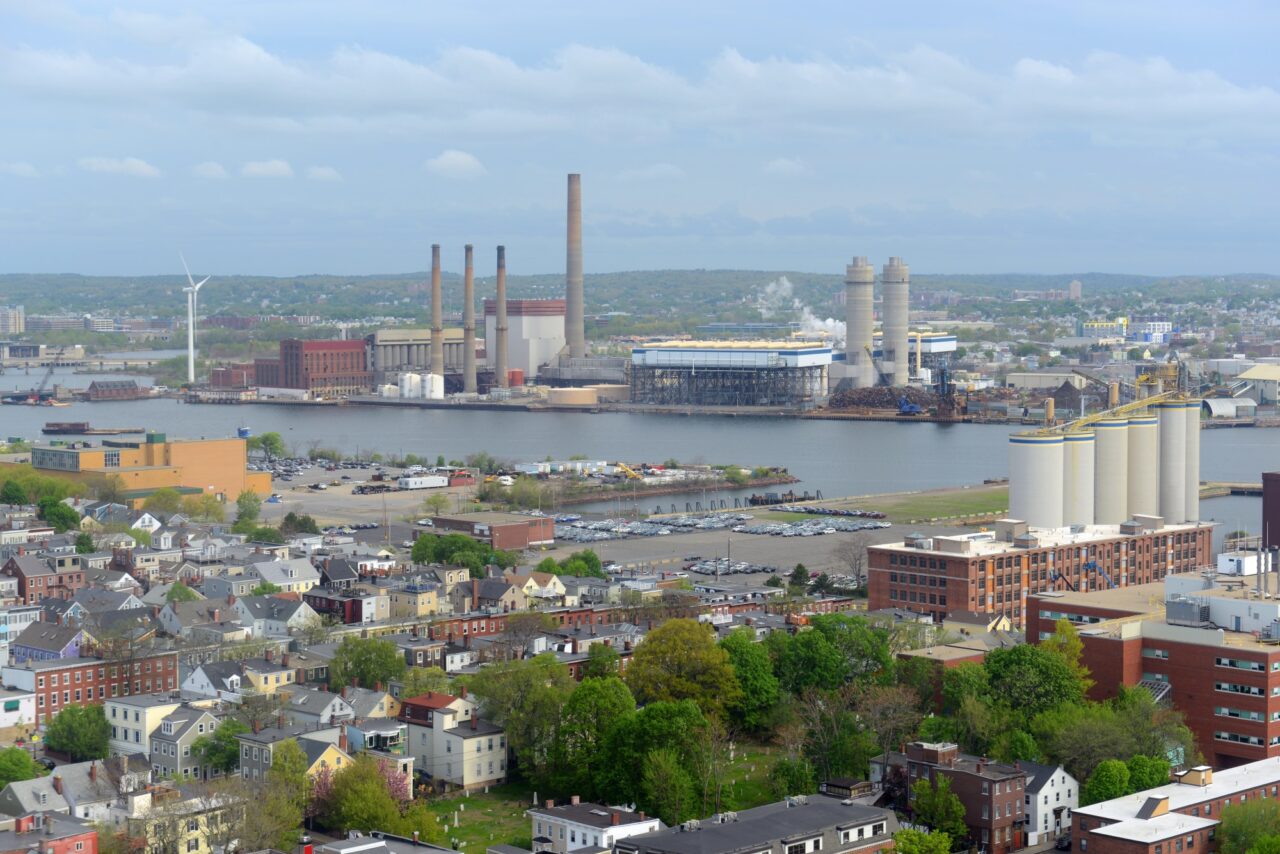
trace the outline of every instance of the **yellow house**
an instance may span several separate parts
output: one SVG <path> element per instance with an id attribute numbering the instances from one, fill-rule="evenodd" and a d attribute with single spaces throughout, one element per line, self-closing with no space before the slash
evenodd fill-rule
<path id="1" fill-rule="evenodd" d="M 296 672 L 292 667 L 286 667 L 280 663 L 265 659 L 253 659 L 242 662 L 244 677 L 251 691 L 260 694 L 272 695 L 280 688 L 294 683 Z"/>
<path id="2" fill-rule="evenodd" d="M 438 590 L 437 586 L 409 585 L 403 588 L 390 590 L 388 594 L 390 602 L 390 615 L 394 619 L 426 617 L 436 615 L 439 610 Z"/>
<path id="3" fill-rule="evenodd" d="M 309 778 L 313 779 L 320 774 L 323 769 L 328 768 L 332 773 L 336 773 L 352 763 L 352 757 L 338 745 L 307 738 L 299 738 L 298 744 L 306 755 L 308 760 L 307 774 Z"/>
<path id="4" fill-rule="evenodd" d="M 533 571 L 523 575 L 508 569 L 504 574 L 504 579 L 522 592 L 530 603 L 531 607 L 536 603 L 548 604 L 553 602 L 557 604 L 562 600 L 566 593 L 566 589 L 563 583 L 555 574 Z"/>
<path id="5" fill-rule="evenodd" d="M 246 440 L 237 438 L 169 441 L 163 433 L 147 433 L 144 439 L 104 440 L 100 446 L 79 442 L 66 445 L 41 445 L 31 448 L 31 466 L 42 474 L 64 477 L 81 483 L 94 484 L 112 476 L 122 483 L 122 499 L 137 507 L 153 492 L 162 488 L 173 488 L 185 494 L 212 494 L 224 501 L 234 501 L 241 492 L 250 491 L 260 495 L 269 495 L 272 486 L 270 472 L 249 472 Z"/>
<path id="6" fill-rule="evenodd" d="M 234 798 L 188 794 L 176 788 L 150 788 L 129 796 L 129 813 L 125 823 L 125 833 L 129 839 L 144 842 L 148 851 L 179 852 L 186 854 L 215 854 L 215 848 L 225 850 L 235 841 L 237 830 L 245 825 L 245 805 Z"/>

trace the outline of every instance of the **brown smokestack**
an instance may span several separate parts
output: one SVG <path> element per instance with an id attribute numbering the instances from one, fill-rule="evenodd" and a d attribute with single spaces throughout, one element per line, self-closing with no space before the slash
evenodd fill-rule
<path id="1" fill-rule="evenodd" d="M 494 341 L 496 383 L 499 388 L 509 388 L 508 367 L 508 319 L 507 312 L 505 247 L 500 245 L 497 248 L 496 301 L 495 343 Z"/>
<path id="2" fill-rule="evenodd" d="M 469 243 L 465 247 L 463 327 L 464 332 L 463 375 L 465 393 L 475 393 L 477 389 L 475 350 L 476 339 L 474 305 L 474 278 L 473 247 Z"/>
<path id="3" fill-rule="evenodd" d="M 440 244 L 432 244 L 431 294 L 431 328 L 430 351 L 430 372 L 444 377 L 443 318 L 440 248 Z"/>
<path id="4" fill-rule="evenodd" d="M 566 290 L 565 338 L 570 358 L 581 358 L 586 356 L 585 334 L 581 209 L 581 175 L 572 172 L 568 177 Z"/>

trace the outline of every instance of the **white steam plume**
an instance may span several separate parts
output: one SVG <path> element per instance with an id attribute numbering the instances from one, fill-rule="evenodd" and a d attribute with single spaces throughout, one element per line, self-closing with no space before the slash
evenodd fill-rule
<path id="1" fill-rule="evenodd" d="M 846 336 L 846 325 L 844 321 L 831 318 L 820 318 L 805 304 L 795 296 L 793 286 L 786 277 L 782 276 L 766 285 L 760 293 L 757 302 L 762 317 L 766 319 L 774 319 L 790 313 L 798 313 L 802 333 L 813 336 L 824 335 L 829 337 L 833 345 L 843 346 Z"/>

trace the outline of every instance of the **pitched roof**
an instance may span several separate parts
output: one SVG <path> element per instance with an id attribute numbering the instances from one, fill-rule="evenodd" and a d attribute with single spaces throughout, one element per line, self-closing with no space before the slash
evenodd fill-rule
<path id="1" fill-rule="evenodd" d="M 133 596 L 131 592 L 109 590 L 94 588 L 84 588 L 76 592 L 71 601 L 80 605 L 87 611 L 92 613 L 101 611 L 120 610 L 126 605 Z"/>
<path id="2" fill-rule="evenodd" d="M 35 622 L 27 626 L 19 635 L 14 642 L 15 646 L 27 647 L 55 653 L 60 653 L 80 635 L 83 630 L 74 626 L 63 626 L 46 622 Z"/>
<path id="3" fill-rule="evenodd" d="M 388 692 L 356 687 L 348 689 L 344 698 L 354 711 L 356 718 L 365 718 L 374 717 L 377 711 L 377 706 L 389 696 Z M 380 714 L 385 717 L 387 710 L 385 706 Z"/>
<path id="4" fill-rule="evenodd" d="M 612 827 L 612 816 L 617 813 L 621 825 L 652 821 L 656 817 L 646 817 L 642 819 L 639 813 L 615 807 L 589 802 L 583 802 L 576 804 L 571 803 L 550 807 L 536 807 L 528 810 L 528 814 L 567 819 L 575 823 L 601 828 Z"/>
<path id="5" fill-rule="evenodd" d="M 432 710 L 445 708 L 461 698 L 455 696 L 437 692 L 429 692 L 425 694 L 410 698 L 401 698 L 402 706 L 410 706 Z"/>
<path id="6" fill-rule="evenodd" d="M 240 661 L 227 661 L 212 661 L 203 663 L 198 667 L 216 688 L 230 690 L 229 681 L 233 676 L 243 680 L 244 676 L 244 667 Z"/>
<path id="7" fill-rule="evenodd" d="M 338 695 L 327 691 L 301 688 L 290 692 L 286 709 L 289 712 L 315 715 L 319 716 L 328 711 L 335 701 L 345 705 L 345 700 Z"/>
<path id="8" fill-rule="evenodd" d="M 243 596 L 238 601 L 253 619 L 286 621 L 292 618 L 302 605 L 301 601 L 287 598 L 280 598 L 272 595 Z"/>
<path id="9" fill-rule="evenodd" d="M 16 555 L 11 558 L 16 568 L 25 577 L 41 576 L 55 574 L 55 570 L 50 559 L 29 555 Z"/>
<path id="10" fill-rule="evenodd" d="M 1025 785 L 1025 790 L 1030 793 L 1038 793 L 1050 782 L 1055 774 L 1064 769 L 1059 765 L 1047 765 L 1026 760 L 1019 762 L 1021 768 L 1027 772 L 1027 781 Z"/>

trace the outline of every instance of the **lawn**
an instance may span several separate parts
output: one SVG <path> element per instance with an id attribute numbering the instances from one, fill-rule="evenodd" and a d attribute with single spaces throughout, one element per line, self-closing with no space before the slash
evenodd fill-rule
<path id="1" fill-rule="evenodd" d="M 1008 509 L 1008 487 L 1004 485 L 992 485 L 961 489 L 942 490 L 908 494 L 894 494 L 850 501 L 847 506 L 884 511 L 891 522 L 926 522 L 932 519 L 948 519 L 952 517 L 985 516 L 1007 513 Z"/>
<path id="2" fill-rule="evenodd" d="M 729 766 L 723 797 L 722 810 L 741 810 L 761 805 L 775 800 L 769 789 L 768 772 L 781 751 L 779 747 L 740 741 L 735 744 L 734 756 Z"/>

